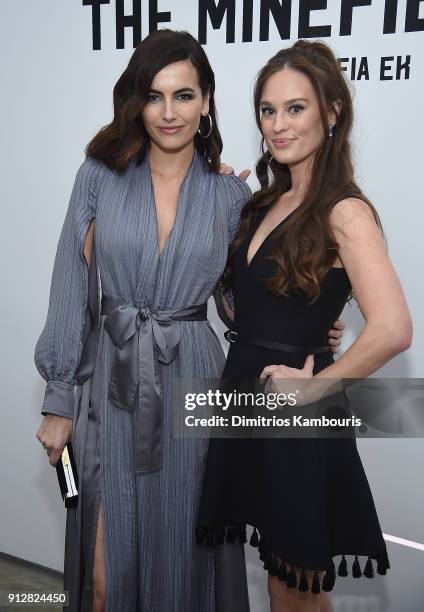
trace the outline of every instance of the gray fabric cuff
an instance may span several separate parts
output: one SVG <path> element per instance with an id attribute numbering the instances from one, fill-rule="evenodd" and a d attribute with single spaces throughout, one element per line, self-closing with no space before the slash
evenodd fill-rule
<path id="1" fill-rule="evenodd" d="M 43 405 L 41 412 L 42 415 L 51 414 L 66 417 L 72 419 L 74 411 L 74 386 L 70 384 L 58 381 L 49 381 L 46 387 Z"/>

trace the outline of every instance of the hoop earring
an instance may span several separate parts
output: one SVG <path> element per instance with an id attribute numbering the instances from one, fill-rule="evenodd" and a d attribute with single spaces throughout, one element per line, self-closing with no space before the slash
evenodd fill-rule
<path id="1" fill-rule="evenodd" d="M 334 132 L 334 130 L 335 124 L 331 123 L 328 126 L 328 132 L 326 140 L 326 143 L 328 146 L 331 142 Z"/>
<path id="2" fill-rule="evenodd" d="M 201 132 L 200 126 L 199 129 L 197 131 L 199 134 L 201 138 L 206 139 L 211 135 L 213 128 L 213 122 L 210 114 L 208 112 L 207 118 L 208 116 L 209 122 L 209 129 L 207 134 L 205 135 L 204 136 Z"/>

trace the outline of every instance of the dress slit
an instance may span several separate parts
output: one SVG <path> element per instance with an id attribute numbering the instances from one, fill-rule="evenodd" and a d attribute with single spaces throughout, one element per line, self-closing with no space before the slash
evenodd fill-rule
<path id="1" fill-rule="evenodd" d="M 86 445 L 84 450 L 83 481 L 82 487 L 84 498 L 82 505 L 82 536 L 83 570 L 84 581 L 81 597 L 82 602 L 81 609 L 91 611 L 93 599 L 93 575 L 97 528 L 99 516 L 100 502 L 103 498 L 100 480 L 100 452 L 101 448 L 100 439 L 101 435 L 100 428 L 100 417 L 98 408 L 90 399 L 88 415 Z"/>
<path id="2" fill-rule="evenodd" d="M 92 611 L 93 605 L 93 575 L 97 528 L 99 516 L 100 501 L 105 499 L 101 480 L 102 446 L 102 438 L 101 395 L 100 391 L 103 373 L 101 359 L 103 348 L 103 334 L 101 330 L 93 375 L 78 388 L 76 422 L 74 429 L 74 440 L 80 485 L 78 505 L 75 511 L 75 525 L 72 536 L 66 538 L 65 560 L 68 560 L 68 569 L 65 573 L 65 583 L 69 581 L 72 586 L 70 590 L 70 605 L 69 612 Z M 104 525 L 104 548 L 106 557 L 106 537 L 104 503 L 103 505 Z M 70 576 L 75 572 L 79 574 L 79 580 L 67 578 L 66 573 Z M 75 567 L 71 569 L 70 564 L 75 562 Z M 105 572 L 107 563 L 105 559 Z"/>
<path id="3" fill-rule="evenodd" d="M 92 541 L 90 549 L 90 553 L 89 562 L 87 565 L 87 573 L 90 578 L 89 580 L 90 586 L 90 606 L 89 610 L 92 612 L 93 607 L 94 587 L 94 566 L 95 554 L 97 539 L 97 533 L 99 517 L 100 506 L 102 499 L 101 492 L 99 491 L 97 496 L 96 507 L 93 519 L 92 536 Z M 103 538 L 105 537 L 104 534 L 104 528 L 103 531 Z"/>

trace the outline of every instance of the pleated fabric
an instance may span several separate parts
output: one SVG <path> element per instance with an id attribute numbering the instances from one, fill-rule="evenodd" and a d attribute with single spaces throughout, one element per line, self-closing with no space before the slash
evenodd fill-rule
<path id="1" fill-rule="evenodd" d="M 118 408 L 109 401 L 108 392 L 115 348 L 104 326 L 105 315 L 100 315 L 94 371 L 89 374 L 81 365 L 84 354 L 84 327 L 87 323 L 88 272 L 83 253 L 84 240 L 90 221 L 95 218 L 95 261 L 100 293 L 140 308 L 148 307 L 152 311 L 178 309 L 204 303 L 211 296 L 224 269 L 229 244 L 238 227 L 240 210 L 250 195 L 249 187 L 237 177 L 211 173 L 206 163 L 196 151 L 181 188 L 174 225 L 163 251 L 159 253 L 156 210 L 148 157 L 139 165 L 134 158 L 124 173 L 113 172 L 97 161 L 87 157 L 78 171 L 58 245 L 53 272 L 47 320 L 35 350 L 35 364 L 47 384 L 42 412 L 73 417 L 73 440 L 80 482 L 80 500 L 77 508 L 67 510 L 65 553 L 65 589 L 70 591 L 70 612 L 91 611 L 92 589 L 92 572 L 99 503 L 103 501 L 107 595 L 107 612 L 233 612 L 235 601 L 239 610 L 245 612 L 249 609 L 243 547 L 231 547 L 217 558 L 215 553 L 197 545 L 195 539 L 195 523 L 208 443 L 205 439 L 175 439 L 173 435 L 173 415 L 178 409 L 175 390 L 181 379 L 219 378 L 225 359 L 220 343 L 208 321 L 183 321 L 179 323 L 181 338 L 176 358 L 170 365 L 158 365 L 162 384 L 164 412 L 163 466 L 159 471 L 136 475 L 134 471 L 134 414 Z"/>

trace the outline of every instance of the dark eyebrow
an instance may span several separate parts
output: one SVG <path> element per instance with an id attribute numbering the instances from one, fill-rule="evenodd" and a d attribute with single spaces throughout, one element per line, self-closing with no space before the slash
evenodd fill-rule
<path id="1" fill-rule="evenodd" d="M 285 104 L 289 105 L 295 103 L 293 102 L 301 101 L 308 102 L 308 99 L 304 98 L 293 98 L 288 100 L 287 101 L 286 99 Z M 273 105 L 269 102 L 261 99 L 260 104 L 266 104 L 271 106 Z"/>
<path id="2" fill-rule="evenodd" d="M 190 87 L 186 87 L 177 90 L 173 92 L 174 96 L 175 94 L 179 94 L 185 92 L 190 92 L 195 93 L 194 89 L 193 89 Z M 162 94 L 162 92 L 154 89 L 150 89 L 149 92 L 150 93 L 158 94 Z"/>

